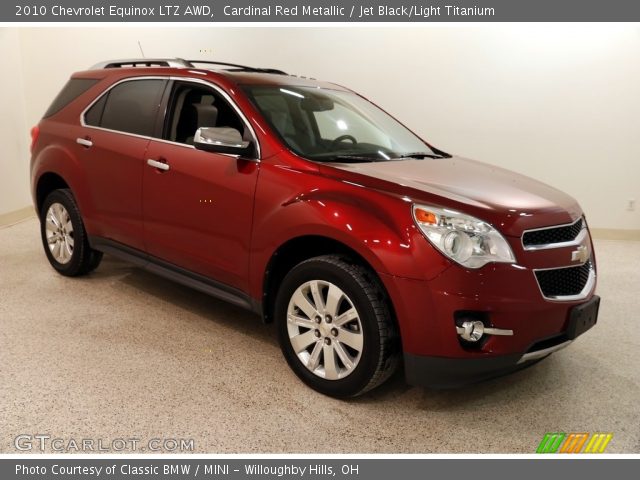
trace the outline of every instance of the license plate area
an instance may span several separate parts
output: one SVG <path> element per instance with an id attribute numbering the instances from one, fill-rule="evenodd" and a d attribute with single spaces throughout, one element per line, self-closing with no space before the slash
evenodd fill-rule
<path id="1" fill-rule="evenodd" d="M 595 296 L 590 300 L 583 304 L 573 307 L 570 312 L 569 323 L 566 331 L 566 335 L 569 340 L 573 340 L 584 333 L 595 325 L 597 320 L 600 302 L 600 297 Z"/>

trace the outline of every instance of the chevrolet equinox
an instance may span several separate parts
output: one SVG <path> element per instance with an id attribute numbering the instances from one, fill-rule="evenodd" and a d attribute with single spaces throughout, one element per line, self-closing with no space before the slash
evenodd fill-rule
<path id="1" fill-rule="evenodd" d="M 297 376 L 315 390 L 336 397 L 357 396 L 383 383 L 402 362 L 408 384 L 444 388 L 475 382 L 526 367 L 564 347 L 596 323 L 600 297 L 595 295 L 596 263 L 585 216 L 575 199 L 545 184 L 501 168 L 446 153 L 424 141 L 384 111 L 353 91 L 334 84 L 288 75 L 279 70 L 181 59 L 137 59 L 105 62 L 73 75 L 32 132 L 31 187 L 40 222 L 43 247 L 49 262 L 61 275 L 78 276 L 93 271 L 105 252 L 261 315 L 265 322 L 275 322 L 283 355 Z"/>

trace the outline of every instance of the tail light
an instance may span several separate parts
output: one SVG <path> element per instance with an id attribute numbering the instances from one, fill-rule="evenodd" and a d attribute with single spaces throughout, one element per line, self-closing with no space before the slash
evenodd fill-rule
<path id="1" fill-rule="evenodd" d="M 34 148 L 38 138 L 40 131 L 39 132 L 39 127 L 37 125 L 32 128 L 30 132 L 31 136 L 31 140 L 30 151 L 33 153 Z"/>

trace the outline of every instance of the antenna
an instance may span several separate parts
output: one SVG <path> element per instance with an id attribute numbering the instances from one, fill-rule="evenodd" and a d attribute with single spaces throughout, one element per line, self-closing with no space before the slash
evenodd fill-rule
<path id="1" fill-rule="evenodd" d="M 141 44 L 141 43 L 138 39 L 138 43 L 137 41 L 142 57 L 145 58 L 146 58 L 146 57 L 143 51 Z"/>

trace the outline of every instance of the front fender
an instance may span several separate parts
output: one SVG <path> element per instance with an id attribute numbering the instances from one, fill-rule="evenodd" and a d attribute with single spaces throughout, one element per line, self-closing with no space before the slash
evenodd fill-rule
<path id="1" fill-rule="evenodd" d="M 262 290 L 263 275 L 270 259 L 280 246 L 292 239 L 305 236 L 320 236 L 342 243 L 360 255 L 379 273 L 406 278 L 425 280 L 433 279 L 451 264 L 430 246 L 415 226 L 411 214 L 411 203 L 392 195 L 323 176 L 313 171 L 298 171 L 265 163 L 261 167 L 256 195 L 251 252 L 251 276 L 252 294 L 259 294 Z"/>

